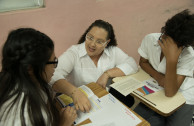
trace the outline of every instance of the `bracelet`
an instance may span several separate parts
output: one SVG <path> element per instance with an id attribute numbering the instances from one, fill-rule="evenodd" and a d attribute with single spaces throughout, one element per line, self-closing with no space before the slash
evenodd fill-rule
<path id="1" fill-rule="evenodd" d="M 75 93 L 77 90 L 77 88 L 73 90 L 70 96 L 72 97 Z"/>
<path id="2" fill-rule="evenodd" d="M 103 72 L 108 76 L 108 78 L 112 77 L 108 74 L 108 71 Z"/>

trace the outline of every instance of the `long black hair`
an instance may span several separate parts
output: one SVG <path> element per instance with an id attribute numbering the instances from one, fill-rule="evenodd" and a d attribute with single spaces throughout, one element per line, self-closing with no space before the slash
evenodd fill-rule
<path id="1" fill-rule="evenodd" d="M 108 33 L 107 38 L 105 39 L 109 40 L 110 38 L 110 41 L 106 47 L 107 48 L 111 46 L 117 46 L 117 43 L 116 38 L 114 32 L 114 30 L 111 24 L 102 20 L 97 20 L 91 24 L 81 37 L 79 41 L 78 40 L 78 44 L 80 44 L 84 42 L 85 42 L 85 37 L 86 35 L 93 27 L 97 27 L 105 29 Z"/>
<path id="2" fill-rule="evenodd" d="M 171 37 L 176 43 L 178 47 L 180 47 L 185 46 L 183 47 L 193 46 L 194 44 L 194 14 L 191 14 L 189 10 L 187 9 L 183 11 L 179 13 L 178 13 L 171 18 L 167 20 L 167 21 L 164 27 L 162 27 L 161 31 L 163 32 L 167 35 Z"/>
<path id="3" fill-rule="evenodd" d="M 22 126 L 26 126 L 26 121 L 24 115 L 24 109 L 27 105 L 28 116 L 30 117 L 30 122 L 35 126 L 46 126 L 49 120 L 50 125 L 54 126 L 58 125 L 59 121 L 59 113 L 56 108 L 53 102 L 51 95 L 51 90 L 48 84 L 42 74 L 45 73 L 45 66 L 52 54 L 54 50 L 54 45 L 52 40 L 46 35 L 34 29 L 30 28 L 20 28 L 10 32 L 6 41 L 3 47 L 2 54 L 2 69 L 0 75 L 0 109 L 2 109 L 3 104 L 8 101 L 12 99 L 14 100 L 7 106 L 9 112 L 14 105 L 19 106 L 18 102 L 21 98 L 23 93 L 24 95 L 23 99 L 21 103 L 20 117 Z M 43 96 L 45 93 L 49 100 L 46 103 Z M 30 68 L 32 70 L 35 80 L 33 78 L 29 73 Z M 43 115 L 43 111 L 47 114 L 47 119 L 46 121 Z M 6 114 L 5 110 L 3 115 Z M 2 118 L 0 116 L 0 121 Z"/>

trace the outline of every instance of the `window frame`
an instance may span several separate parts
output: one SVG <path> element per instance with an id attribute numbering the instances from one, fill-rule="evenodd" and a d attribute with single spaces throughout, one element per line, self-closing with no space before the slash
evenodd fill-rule
<path id="1" fill-rule="evenodd" d="M 6 0 L 1 0 L 0 3 L 0 13 L 13 12 L 13 11 L 24 10 L 34 9 L 41 8 L 45 8 L 45 0 L 17 0 L 19 1 L 14 0 L 8 0 L 10 1 Z M 13 1 L 14 1 L 12 5 L 10 3 Z"/>

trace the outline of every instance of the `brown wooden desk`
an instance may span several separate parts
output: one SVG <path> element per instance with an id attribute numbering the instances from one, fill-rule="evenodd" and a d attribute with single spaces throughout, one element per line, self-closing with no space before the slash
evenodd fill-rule
<path id="1" fill-rule="evenodd" d="M 101 97 L 109 93 L 103 88 L 99 85 L 95 83 L 92 83 L 85 85 L 90 88 L 94 93 L 96 95 L 100 98 Z M 142 117 L 137 114 L 132 110 L 126 106 L 129 110 L 135 114 L 142 122 L 137 125 L 138 126 L 150 126 L 149 122 L 148 122 L 142 118 Z M 88 119 L 84 121 L 83 122 L 77 125 L 78 126 L 89 123 L 90 123 L 92 122 Z"/>
<path id="2" fill-rule="evenodd" d="M 143 96 L 138 93 L 139 92 L 134 91 L 131 93 L 129 94 L 131 95 L 135 98 L 137 98 L 141 102 L 154 111 L 163 116 L 169 116 L 180 108 L 185 104 L 185 99 L 181 93 L 179 91 L 175 96 L 171 97 L 166 97 L 164 91 L 165 90 L 163 90 L 147 95 Z M 113 82 L 118 82 L 128 77 L 132 77 L 142 82 L 147 79 L 151 78 L 147 73 L 140 68 L 138 72 L 134 74 L 126 76 L 121 77 L 117 77 L 113 79 Z M 174 104 L 175 103 L 177 104 Z"/>

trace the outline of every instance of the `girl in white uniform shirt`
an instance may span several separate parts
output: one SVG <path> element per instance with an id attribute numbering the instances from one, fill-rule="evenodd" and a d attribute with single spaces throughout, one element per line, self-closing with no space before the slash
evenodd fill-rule
<path id="1" fill-rule="evenodd" d="M 19 28 L 21 29 L 14 30 L 9 34 L 7 39 L 3 47 L 2 56 L 2 69 L 0 75 L 0 126 L 71 126 L 77 116 L 76 111 L 71 106 L 65 109 L 61 109 L 61 113 L 56 109 L 55 104 L 52 98 L 50 87 L 47 83 L 50 81 L 58 62 L 57 62 L 54 51 L 54 45 L 52 41 L 49 37 L 42 33 L 33 29 L 29 28 Z"/>
<path id="2" fill-rule="evenodd" d="M 100 84 L 101 86 L 105 88 L 107 83 L 110 78 L 131 74 L 136 72 L 138 68 L 134 59 L 130 57 L 120 49 L 117 47 L 117 43 L 115 37 L 112 25 L 102 20 L 96 20 L 96 21 L 89 26 L 89 27 L 81 37 L 77 45 L 74 45 L 71 47 L 59 57 L 59 64 L 50 83 L 55 91 L 67 94 L 73 98 L 75 105 L 76 109 L 80 109 L 82 111 L 89 111 L 91 106 L 89 101 L 85 95 L 77 89 L 77 87 L 93 82 Z"/>
<path id="3" fill-rule="evenodd" d="M 160 86 L 164 87 L 165 94 L 167 97 L 171 97 L 175 95 L 178 91 L 182 92 L 182 93 L 186 100 L 186 104 L 179 109 L 171 115 L 167 117 L 164 117 L 160 115 L 148 108 L 144 105 L 140 103 L 135 109 L 135 113 L 136 112 L 145 119 L 150 122 L 151 126 L 189 126 L 192 118 L 192 114 L 194 110 L 194 80 L 193 76 L 194 64 L 194 51 L 192 47 L 190 47 L 194 45 L 194 14 L 190 14 L 188 10 L 183 11 L 177 14 L 167 21 L 165 26 L 162 29 L 162 33 L 153 33 L 148 35 L 144 38 L 140 47 L 138 51 L 141 57 L 139 63 L 143 70 L 144 70 L 154 78 L 158 82 Z"/>

